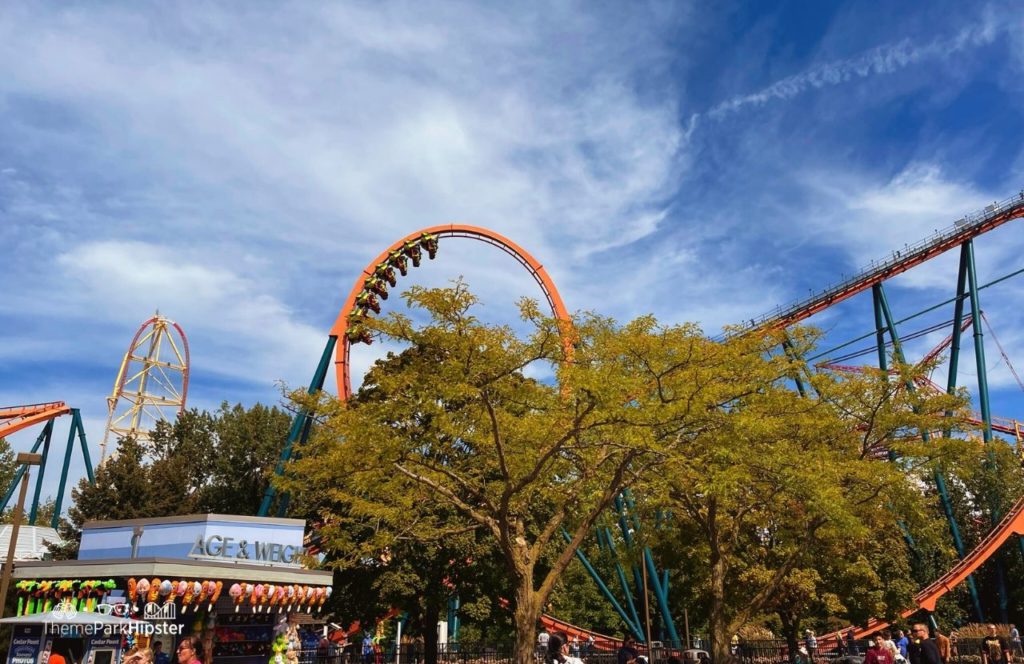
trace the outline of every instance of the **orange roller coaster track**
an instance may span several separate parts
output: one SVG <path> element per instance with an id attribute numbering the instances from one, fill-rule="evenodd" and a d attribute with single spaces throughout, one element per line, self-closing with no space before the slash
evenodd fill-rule
<path id="1" fill-rule="evenodd" d="M 0 408 L 0 439 L 23 429 L 45 421 L 51 420 L 56 417 L 72 413 L 72 409 L 62 401 L 28 405 Z"/>
<path id="2" fill-rule="evenodd" d="M 359 329 L 359 318 L 381 310 L 377 298 L 387 300 L 389 287 L 397 284 L 396 270 L 405 276 L 410 261 L 414 267 L 419 265 L 424 249 L 433 259 L 439 239 L 448 237 L 474 239 L 498 248 L 515 258 L 530 274 L 540 287 L 555 318 L 566 326 L 571 325 L 571 320 L 556 286 L 541 263 L 517 243 L 489 229 L 466 225 L 443 225 L 426 228 L 410 234 L 395 242 L 368 264 L 358 276 L 332 327 L 319 365 L 309 387 L 310 395 L 323 389 L 330 358 L 333 354 L 338 390 L 338 398 L 345 402 L 352 396 L 350 354 L 353 340 L 371 343 L 373 338 Z M 294 446 L 305 442 L 312 420 L 312 412 L 304 411 L 296 415 L 276 469 L 278 475 L 283 473 L 285 463 L 292 457 Z M 258 514 L 264 516 L 269 513 L 275 494 L 272 484 L 266 490 Z M 571 337 L 563 332 L 563 349 L 568 356 L 572 353 Z M 276 509 L 280 516 L 287 510 L 287 497 L 283 496 Z"/>
<path id="3" fill-rule="evenodd" d="M 998 525 L 965 557 L 944 575 L 917 593 L 914 598 L 914 607 L 904 610 L 900 615 L 905 619 L 920 610 L 935 611 L 938 600 L 968 578 L 983 564 L 1013 535 L 1024 536 L 1024 497 L 1022 497 L 1004 517 Z M 857 638 L 863 638 L 887 627 L 891 623 L 871 618 L 866 626 L 854 632 Z M 834 638 L 839 632 L 829 636 Z"/>
<path id="4" fill-rule="evenodd" d="M 542 264 L 520 246 L 509 239 L 487 228 L 465 225 L 444 225 L 430 227 L 411 234 L 394 243 L 368 264 L 358 277 L 329 334 L 342 342 L 335 350 L 335 365 L 339 397 L 343 401 L 351 397 L 350 360 L 351 342 L 349 338 L 350 318 L 357 309 L 357 298 L 366 291 L 369 280 L 377 278 L 382 268 L 393 265 L 396 256 L 400 256 L 402 251 L 425 236 L 442 237 L 461 237 L 481 241 L 501 249 L 515 258 L 533 277 L 541 289 L 555 317 L 564 322 L 569 322 L 569 316 L 558 291 Z"/>
<path id="5" fill-rule="evenodd" d="M 808 298 L 788 306 L 778 308 L 746 323 L 747 329 L 757 329 L 765 327 L 785 327 L 806 319 L 832 306 L 961 245 L 970 240 L 1015 219 L 1024 217 L 1024 192 L 1001 202 L 993 203 L 977 213 L 964 216 L 942 231 L 938 231 L 931 237 L 892 253 L 888 259 L 876 262 L 853 277 Z"/>

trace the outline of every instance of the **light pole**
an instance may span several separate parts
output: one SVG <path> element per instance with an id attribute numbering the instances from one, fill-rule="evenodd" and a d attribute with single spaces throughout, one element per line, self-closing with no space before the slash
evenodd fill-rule
<path id="1" fill-rule="evenodd" d="M 9 546 L 6 560 L 2 572 L 2 581 L 0 581 L 0 619 L 4 614 L 8 591 L 13 571 L 13 564 L 26 496 L 29 483 L 30 467 L 34 465 L 41 465 L 42 455 L 22 452 L 17 455 L 16 462 L 26 466 L 22 479 L 18 501 L 15 510 L 11 527 Z"/>

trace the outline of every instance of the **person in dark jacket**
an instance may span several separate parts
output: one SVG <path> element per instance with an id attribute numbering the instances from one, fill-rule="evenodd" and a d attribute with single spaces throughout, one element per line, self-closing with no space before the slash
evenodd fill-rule
<path id="1" fill-rule="evenodd" d="M 630 635 L 627 634 L 624 638 L 621 646 L 617 653 L 617 664 L 627 664 L 637 658 L 638 654 L 636 647 L 634 638 Z"/>
<path id="2" fill-rule="evenodd" d="M 940 655 L 937 646 L 933 640 L 929 638 L 929 634 L 927 626 L 922 623 L 916 623 L 911 629 L 911 635 L 908 647 L 908 657 L 911 664 L 942 664 Z"/>

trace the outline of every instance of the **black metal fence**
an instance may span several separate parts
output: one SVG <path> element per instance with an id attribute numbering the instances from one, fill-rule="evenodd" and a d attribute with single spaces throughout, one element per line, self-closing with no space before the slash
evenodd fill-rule
<path id="1" fill-rule="evenodd" d="M 799 643 L 795 656 L 791 657 L 789 648 L 785 640 L 767 640 L 765 641 L 743 641 L 733 648 L 733 654 L 741 664 L 778 664 L 795 661 L 801 664 L 860 664 L 871 644 L 869 640 L 857 641 L 851 645 L 819 647 L 810 652 L 803 643 Z M 949 664 L 982 664 L 982 654 L 983 640 L 974 638 L 951 641 Z M 1013 654 L 1013 663 L 1024 664 L 1024 657 L 1019 650 Z"/>
<path id="2" fill-rule="evenodd" d="M 871 641 L 858 641 L 851 645 L 836 645 L 816 647 L 809 653 L 803 642 L 799 643 L 795 655 L 791 657 L 789 645 L 783 640 L 760 640 L 756 641 L 742 641 L 732 647 L 733 657 L 741 664 L 783 664 L 794 661 L 800 664 L 861 664 Z M 397 651 L 393 644 L 385 644 L 376 652 L 364 656 L 359 645 L 349 647 L 343 650 L 333 646 L 312 650 L 302 650 L 299 654 L 300 664 L 426 664 L 423 645 L 405 644 Z M 510 644 L 488 645 L 460 643 L 456 644 L 438 644 L 438 664 L 511 664 L 513 650 Z M 949 664 L 982 664 L 982 639 L 959 639 L 952 642 Z M 681 650 L 655 646 L 647 655 L 652 664 L 664 664 L 671 655 L 681 656 L 687 664 L 698 662 L 697 653 L 702 650 L 709 650 L 706 643 L 700 641 L 690 644 L 696 648 L 684 654 Z M 585 664 L 616 664 L 616 653 L 583 649 L 579 653 Z M 1024 664 L 1024 652 L 1015 652 L 1013 658 L 1013 664 Z M 543 656 L 539 652 L 534 655 L 537 664 L 542 662 Z"/>

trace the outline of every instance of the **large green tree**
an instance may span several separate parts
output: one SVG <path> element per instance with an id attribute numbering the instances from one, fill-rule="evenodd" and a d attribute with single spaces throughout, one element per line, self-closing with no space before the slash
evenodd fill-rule
<path id="1" fill-rule="evenodd" d="M 541 315 L 534 303 L 524 302 L 521 313 L 534 332 L 522 339 L 507 327 L 485 325 L 474 317 L 475 299 L 460 282 L 450 289 L 410 289 L 406 301 L 431 318 L 429 323 L 417 327 L 406 315 L 394 314 L 371 323 L 378 333 L 409 348 L 369 373 L 361 391 L 381 393 L 382 398 L 356 398 L 347 404 L 321 403 L 324 422 L 281 486 L 296 495 L 325 492 L 332 501 L 349 505 L 353 513 L 414 539 L 427 540 L 472 528 L 484 533 L 504 561 L 506 582 L 497 591 L 510 601 L 515 623 L 516 659 L 523 664 L 531 660 L 537 620 L 584 538 L 619 493 L 662 464 L 675 441 L 701 428 L 710 410 L 741 395 L 703 359 L 711 343 L 693 326 L 660 327 L 652 318 L 642 318 L 623 326 L 595 315 L 578 316 L 571 329 Z M 444 505 L 452 516 L 438 520 L 438 505 Z"/>
<path id="2" fill-rule="evenodd" d="M 743 396 L 716 408 L 705 429 L 681 439 L 665 468 L 662 507 L 672 510 L 683 526 L 679 546 L 707 563 L 705 597 L 713 658 L 723 663 L 730 660 L 729 639 L 740 627 L 764 612 L 778 609 L 791 637 L 797 620 L 811 607 L 811 596 L 824 589 L 820 580 L 828 578 L 829 601 L 818 603 L 818 610 L 827 613 L 850 605 L 862 619 L 867 614 L 883 615 L 905 607 L 913 584 L 892 583 L 893 592 L 857 597 L 857 583 L 847 584 L 848 596 L 838 596 L 844 585 L 835 575 L 837 560 L 844 571 L 874 583 L 883 558 L 871 549 L 873 536 L 899 543 L 898 529 L 921 519 L 929 507 L 919 482 L 938 462 L 968 453 L 969 445 L 958 438 L 922 439 L 921 432 L 941 430 L 946 410 L 961 410 L 963 399 L 905 390 L 908 374 L 894 380 L 883 374 L 839 377 L 820 373 L 809 378 L 813 398 L 802 397 L 780 378 L 806 373 L 792 355 L 770 354 L 778 339 L 769 334 L 762 338 L 737 336 L 716 348 L 722 371 L 739 385 Z"/>

